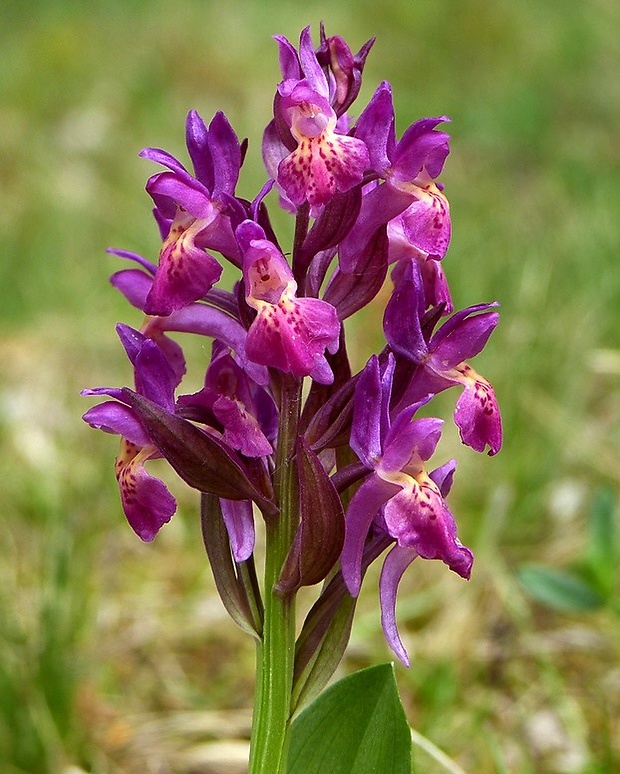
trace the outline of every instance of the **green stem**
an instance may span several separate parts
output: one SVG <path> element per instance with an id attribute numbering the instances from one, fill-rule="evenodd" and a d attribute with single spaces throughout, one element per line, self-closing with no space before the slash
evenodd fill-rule
<path id="1" fill-rule="evenodd" d="M 281 385 L 280 408 L 280 421 L 275 476 L 275 492 L 280 511 L 276 517 L 267 519 L 266 526 L 264 613 L 263 637 L 257 648 L 257 677 L 249 770 L 250 774 L 285 774 L 287 762 L 289 728 L 295 647 L 295 604 L 294 595 L 281 596 L 276 592 L 275 587 L 298 526 L 298 494 L 293 462 L 301 398 L 301 385 L 299 381 L 283 374 Z"/>

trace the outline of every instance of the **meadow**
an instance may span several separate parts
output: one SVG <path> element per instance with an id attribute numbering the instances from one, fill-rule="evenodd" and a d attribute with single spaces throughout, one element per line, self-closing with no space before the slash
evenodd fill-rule
<path id="1" fill-rule="evenodd" d="M 124 522 L 112 469 L 118 441 L 88 429 L 79 417 L 93 403 L 78 395 L 84 386 L 129 384 L 131 375 L 113 328 L 119 320 L 139 327 L 140 317 L 107 282 L 119 261 L 105 252 L 110 245 L 156 258 L 159 241 L 143 186 L 154 167 L 136 156 L 143 146 L 159 146 L 185 159 L 183 128 L 186 112 L 193 107 L 208 119 L 221 108 L 251 147 L 238 192 L 251 199 L 265 180 L 259 149 L 279 74 L 273 33 L 295 40 L 306 23 L 345 37 L 355 50 L 374 34 L 378 37 L 364 72 L 363 105 L 381 79 L 392 81 L 400 132 L 420 116 L 449 115 L 452 151 L 442 177 L 453 215 L 453 241 L 444 263 L 457 308 L 495 299 L 501 303 L 501 323 L 474 366 L 494 384 L 502 409 L 505 441 L 493 459 L 462 447 L 449 426 L 437 454 L 460 459 L 450 503 L 463 540 L 477 555 L 469 584 L 432 562 L 411 569 L 400 588 L 399 622 L 413 661 L 410 670 L 397 666 L 399 687 L 416 742 L 416 771 L 488 774 L 602 774 L 620 770 L 620 529 L 618 510 L 620 474 L 620 76 L 620 9 L 614 0 L 468 0 L 346 0 L 339 4 L 310 0 L 299 9 L 280 0 L 223 4 L 209 0 L 84 2 L 33 0 L 27 6 L 10 0 L 3 5 L 0 49 L 0 501 L 0 769 L 7 774 L 232 773 L 246 749 L 254 664 L 253 643 L 229 621 L 214 590 L 200 535 L 197 495 L 168 475 L 181 511 L 150 546 L 141 543 Z M 365 584 L 349 651 L 338 674 L 392 658 L 380 631 L 375 574 Z M 377 346 L 362 325 L 348 331 L 358 368 Z M 455 396 L 445 395 L 443 417 L 449 419 Z M 208 353 L 197 346 L 190 357 L 205 364 Z"/>

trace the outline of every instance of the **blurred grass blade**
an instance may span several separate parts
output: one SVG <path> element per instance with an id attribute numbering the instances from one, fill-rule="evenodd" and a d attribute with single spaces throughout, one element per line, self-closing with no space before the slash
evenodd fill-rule
<path id="1" fill-rule="evenodd" d="M 602 488 L 597 491 L 590 511 L 589 538 L 587 557 L 587 562 L 590 573 L 606 597 L 613 591 L 617 563 L 616 512 L 616 501 L 613 491 L 608 488 Z"/>
<path id="2" fill-rule="evenodd" d="M 534 598 L 555 610 L 562 612 L 582 612 L 595 610 L 601 608 L 606 600 L 583 580 L 569 572 L 539 565 L 527 565 L 520 568 L 518 575 L 521 582 L 526 589 Z"/>
<path id="3" fill-rule="evenodd" d="M 412 728 L 411 731 L 411 739 L 413 745 L 423 751 L 431 758 L 439 764 L 443 769 L 451 774 L 466 774 L 465 770 L 460 767 L 457 763 L 450 758 L 432 742 L 427 738 Z M 417 767 L 415 765 L 413 771 L 416 771 Z"/>

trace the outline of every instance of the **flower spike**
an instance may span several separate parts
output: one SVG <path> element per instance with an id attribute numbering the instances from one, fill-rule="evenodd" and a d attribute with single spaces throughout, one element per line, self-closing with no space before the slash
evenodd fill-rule
<path id="1" fill-rule="evenodd" d="M 451 237 L 450 209 L 440 179 L 451 146 L 443 115 L 416 120 L 398 137 L 391 84 L 379 83 L 366 106 L 353 109 L 374 37 L 355 53 L 341 36 L 327 34 L 321 23 L 317 47 L 307 26 L 295 45 L 282 35 L 275 36 L 280 69 L 271 119 L 262 136 L 262 155 L 267 174 L 255 190 L 241 196 L 236 192 L 249 141 L 240 140 L 222 111 L 207 122 L 193 109 L 186 114 L 185 131 L 188 165 L 161 148 L 145 148 L 140 155 L 161 167 L 146 182 L 160 239 L 157 260 L 122 250 L 109 251 L 132 263 L 109 279 L 142 318 L 136 328 L 121 324 L 116 329 L 133 369 L 133 388 L 98 387 L 82 393 L 104 399 L 84 414 L 86 423 L 122 439 L 115 467 L 123 510 L 133 531 L 150 542 L 175 512 L 176 501 L 163 482 L 145 472 L 151 459 L 164 459 L 186 485 L 201 493 L 201 532 L 218 593 L 234 621 L 264 644 L 259 650 L 261 678 L 249 765 L 251 772 L 282 770 L 290 719 L 325 686 L 345 651 L 363 578 L 372 563 L 383 555 L 379 584 L 381 623 L 389 648 L 408 666 L 409 656 L 396 622 L 399 581 L 416 559 L 438 560 L 465 580 L 471 576 L 474 553 L 461 543 L 448 499 L 457 465 L 456 459 L 432 464 L 445 424 L 426 407 L 439 392 L 458 386 L 453 418 L 464 444 L 493 456 L 502 446 L 501 416 L 492 385 L 472 368 L 471 360 L 484 348 L 499 319 L 495 303 L 476 304 L 455 312 L 444 266 Z M 293 600 L 302 587 L 321 583 L 297 639 Z M 282 239 L 269 212 L 274 202 L 295 218 L 290 238 Z M 365 307 L 369 324 L 383 317 L 384 342 L 349 319 Z M 362 349 L 378 345 L 361 370 L 349 356 L 354 335 Z M 185 338 L 202 337 L 186 361 Z M 390 271 L 393 289 L 385 304 L 385 280 Z M 262 586 L 255 567 L 265 571 Z"/>

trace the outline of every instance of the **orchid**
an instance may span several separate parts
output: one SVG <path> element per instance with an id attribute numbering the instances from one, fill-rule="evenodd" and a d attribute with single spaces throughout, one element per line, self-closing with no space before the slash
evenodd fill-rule
<path id="1" fill-rule="evenodd" d="M 243 268 L 246 291 L 246 300 L 249 306 L 257 310 L 257 314 L 248 331 L 247 351 L 250 359 L 261 364 L 278 368 L 299 377 L 309 375 L 319 383 L 330 383 L 334 377 L 324 354 L 325 348 L 333 354 L 338 350 L 340 326 L 335 309 L 328 302 L 318 299 L 296 297 L 297 284 L 287 262 L 274 245 L 267 240 L 261 228 L 251 221 L 244 221 L 237 230 L 237 237 L 243 253 Z"/>
<path id="2" fill-rule="evenodd" d="M 263 132 L 262 153 L 268 180 L 247 199 L 237 192 L 247 141 L 240 142 L 225 114 L 217 111 L 208 126 L 193 109 L 186 118 L 185 140 L 193 171 L 163 149 L 147 148 L 139 155 L 166 168 L 146 181 L 162 243 L 155 260 L 127 250 L 109 250 L 131 265 L 112 274 L 111 282 L 141 317 L 136 328 L 121 324 L 116 327 L 134 372 L 134 387 L 85 389 L 83 395 L 109 398 L 83 414 L 88 425 L 122 437 L 115 465 L 123 510 L 132 528 L 144 541 L 152 541 L 177 507 L 164 483 L 146 474 L 145 462 L 160 457 L 201 497 L 201 534 L 219 595 L 231 618 L 257 641 L 258 669 L 249 771 L 285 774 L 292 718 L 322 690 L 345 653 L 359 593 L 369 566 L 384 554 L 379 586 L 381 621 L 387 644 L 406 666 L 410 661 L 397 627 L 396 602 L 400 579 L 416 558 L 437 559 L 462 578 L 470 579 L 474 553 L 459 541 L 456 521 L 448 502 L 457 462 L 432 463 L 444 427 L 442 418 L 420 415 L 437 393 L 459 386 L 454 417 L 462 442 L 476 451 L 498 452 L 502 442 L 501 418 L 493 387 L 468 362 L 482 351 L 499 320 L 496 302 L 476 304 L 455 312 L 444 267 L 451 236 L 449 203 L 439 180 L 450 149 L 444 116 L 419 119 L 397 139 L 391 86 L 382 82 L 356 120 L 348 113 L 360 93 L 365 63 L 374 41 L 369 39 L 356 54 L 340 36 L 327 36 L 322 25 L 317 48 L 307 27 L 301 33 L 298 47 L 276 35 L 281 80 L 274 87 L 273 118 Z M 349 357 L 345 324 L 380 296 L 390 265 L 393 288 L 383 316 L 384 345 L 362 367 Z M 292 245 L 281 246 L 269 215 L 271 191 L 295 221 Z M 194 367 L 185 357 L 186 338 L 199 336 L 205 356 L 191 390 L 184 386 Z M 315 601 L 297 633 L 295 602 L 300 588 L 315 587 Z M 259 518 L 264 522 L 263 582 L 258 580 L 255 557 L 263 548 L 255 533 Z"/>
<path id="3" fill-rule="evenodd" d="M 363 141 L 347 135 L 346 120 L 339 119 L 329 100 L 347 99 L 337 92 L 330 94 L 330 84 L 327 76 L 321 67 L 313 47 L 308 27 L 301 33 L 299 55 L 285 37 L 277 36 L 280 52 L 283 80 L 279 85 L 275 103 L 275 117 L 265 133 L 263 151 L 266 160 L 281 158 L 277 166 L 276 179 L 289 201 L 298 206 L 306 202 L 313 206 L 323 205 L 329 202 L 336 192 L 345 192 L 361 182 L 369 161 L 368 149 Z M 340 58 L 347 58 L 347 50 L 333 40 L 331 46 L 339 48 Z M 328 72 L 331 65 L 339 72 L 338 53 L 334 61 L 328 60 Z M 349 63 L 349 78 L 353 75 L 355 64 Z M 349 90 L 344 84 L 340 84 L 340 91 L 346 94 Z M 358 58 L 357 67 L 363 66 L 363 62 Z"/>
<path id="4" fill-rule="evenodd" d="M 411 261 L 398 275 L 398 284 L 386 308 L 384 326 L 386 338 L 394 351 L 413 361 L 418 366 L 399 405 L 411 402 L 428 393 L 437 393 L 452 386 L 462 386 L 463 392 L 456 404 L 454 417 L 464 443 L 481 452 L 488 444 L 490 456 L 496 454 L 502 446 L 501 417 L 494 391 L 490 383 L 466 362 L 481 351 L 499 320 L 498 312 L 489 311 L 495 303 L 475 305 L 456 313 L 447 321 L 426 341 L 422 331 L 421 322 L 424 309 L 424 294 L 418 265 Z"/>
<path id="5" fill-rule="evenodd" d="M 364 481 L 351 500 L 346 516 L 346 536 L 342 556 L 342 572 L 351 594 L 357 595 L 361 586 L 363 549 L 374 520 L 397 544 L 388 557 L 381 581 L 382 614 L 384 630 L 389 643 L 401 660 L 408 664 L 408 659 L 393 623 L 393 611 L 398 579 L 404 568 L 417 556 L 427 559 L 441 559 L 455 572 L 465 578 L 469 578 L 473 561 L 473 552 L 460 544 L 456 536 L 456 525 L 436 480 L 439 475 L 442 484 L 447 476 L 439 469 L 428 474 L 424 463 L 432 456 L 441 435 L 442 420 L 430 418 L 413 420 L 415 413 L 431 396 L 403 409 L 391 421 L 389 408 L 394 370 L 394 360 L 391 355 L 381 374 L 378 358 L 373 356 L 360 376 L 356 392 L 350 444 L 364 465 L 373 471 Z M 391 571 L 394 564 L 400 565 L 398 577 Z"/>
<path id="6" fill-rule="evenodd" d="M 229 445 L 248 457 L 259 457 L 274 453 L 269 438 L 274 439 L 277 431 L 277 409 L 269 393 L 263 388 L 251 380 L 231 355 L 227 347 L 215 339 L 211 362 L 206 372 L 204 389 L 192 395 L 184 395 L 179 398 L 179 406 L 193 410 L 198 417 L 203 411 L 211 425 L 218 421 L 223 428 L 223 438 Z"/>
<path id="7" fill-rule="evenodd" d="M 186 143 L 195 171 L 195 177 L 175 158 L 166 152 L 155 148 L 146 148 L 139 155 L 167 167 L 169 171 L 156 174 L 148 180 L 146 187 L 156 206 L 155 216 L 162 227 L 163 243 L 153 285 L 146 300 L 145 312 L 155 315 L 167 315 L 204 296 L 219 279 L 222 271 L 220 264 L 205 249 L 217 250 L 232 257 L 236 256 L 236 248 L 228 215 L 229 199 L 234 192 L 241 164 L 241 149 L 235 134 L 223 113 L 216 113 L 208 129 L 196 111 L 190 111 L 186 123 Z"/>
<path id="8" fill-rule="evenodd" d="M 156 445 L 145 430 L 137 414 L 128 403 L 122 390 L 111 388 L 99 388 L 82 391 L 84 395 L 107 395 L 116 399 L 92 407 L 83 417 L 92 427 L 121 436 L 121 448 L 114 464 L 124 512 L 132 528 L 143 541 L 152 541 L 161 527 L 170 520 L 176 509 L 176 502 L 164 484 L 147 473 L 144 466 L 147 461 L 162 456 Z M 119 325 L 117 330 L 122 343 L 135 369 L 136 391 L 170 411 L 174 411 L 174 373 L 156 344 L 128 326 Z"/>

